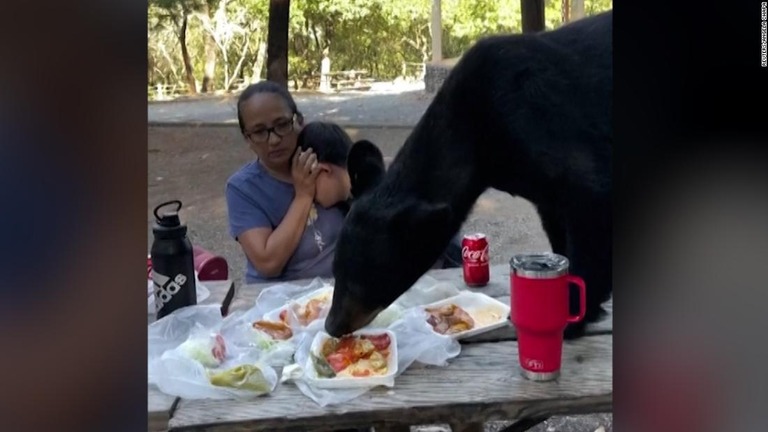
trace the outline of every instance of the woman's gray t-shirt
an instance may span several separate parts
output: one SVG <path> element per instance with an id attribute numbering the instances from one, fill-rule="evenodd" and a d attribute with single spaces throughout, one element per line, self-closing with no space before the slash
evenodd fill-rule
<path id="1" fill-rule="evenodd" d="M 235 239 L 244 232 L 254 228 L 267 227 L 274 229 L 281 223 L 289 208 L 295 195 L 294 185 L 271 177 L 258 162 L 254 161 L 247 164 L 230 177 L 227 183 L 225 192 L 228 210 L 230 235 Z M 337 206 L 326 209 L 314 202 L 302 236 L 296 250 L 287 263 L 282 273 L 278 277 L 266 278 L 259 274 L 246 257 L 246 283 L 254 283 L 279 280 L 290 280 L 317 277 L 332 277 L 332 264 L 336 243 L 344 218 L 342 211 Z"/>

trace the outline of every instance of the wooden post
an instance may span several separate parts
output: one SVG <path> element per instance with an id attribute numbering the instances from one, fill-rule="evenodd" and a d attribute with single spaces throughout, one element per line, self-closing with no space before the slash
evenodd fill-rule
<path id="1" fill-rule="evenodd" d="M 322 92 L 331 92 L 331 79 L 329 74 L 330 72 L 330 66 L 331 62 L 326 52 L 321 62 L 321 69 L 320 86 L 319 90 Z"/>
<path id="2" fill-rule="evenodd" d="M 562 17 L 562 24 L 566 24 L 566 23 L 570 22 L 570 8 L 571 10 L 570 1 L 568 0 L 562 0 L 562 5 L 561 9 Z"/>
<path id="3" fill-rule="evenodd" d="M 267 47 L 267 79 L 279 83 L 287 88 L 288 76 L 288 34 L 290 10 L 290 0 L 270 0 L 269 9 Z"/>
<path id="4" fill-rule="evenodd" d="M 583 18 L 585 14 L 584 0 L 571 0 L 571 5 L 570 20 L 573 21 Z"/>
<path id="5" fill-rule="evenodd" d="M 441 8 L 441 0 L 432 0 L 431 28 L 432 50 L 432 61 L 435 62 L 442 60 L 442 31 Z"/>
<path id="6" fill-rule="evenodd" d="M 544 0 L 521 0 L 522 29 L 523 33 L 527 33 L 543 31 L 545 27 L 544 4 Z"/>

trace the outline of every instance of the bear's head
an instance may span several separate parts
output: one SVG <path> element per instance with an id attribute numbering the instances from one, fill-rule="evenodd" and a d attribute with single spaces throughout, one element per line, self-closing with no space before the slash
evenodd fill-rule
<path id="1" fill-rule="evenodd" d="M 331 309 L 326 320 L 325 329 L 331 335 L 337 337 L 350 333 L 365 326 L 416 282 L 430 267 L 446 246 L 442 240 L 449 227 L 451 212 L 449 205 L 428 203 L 410 198 L 390 202 L 376 189 L 371 193 L 367 193 L 354 202 L 342 228 L 336 249 L 333 267 L 335 286 Z"/>

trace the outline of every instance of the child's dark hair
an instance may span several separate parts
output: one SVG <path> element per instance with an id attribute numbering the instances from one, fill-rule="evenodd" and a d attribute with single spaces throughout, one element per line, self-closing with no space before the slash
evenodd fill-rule
<path id="1" fill-rule="evenodd" d="M 245 125 L 244 125 L 240 108 L 242 103 L 246 101 L 253 95 L 261 93 L 269 93 L 276 94 L 283 98 L 291 111 L 291 114 L 296 114 L 298 118 L 297 120 L 302 121 L 303 117 L 301 113 L 298 111 L 297 106 L 292 96 L 287 89 L 279 84 L 272 81 L 263 81 L 249 85 L 239 96 L 237 104 L 237 114 L 239 126 L 242 134 L 245 135 Z"/>
<path id="2" fill-rule="evenodd" d="M 297 141 L 298 145 L 303 151 L 312 148 L 317 157 L 319 162 L 328 163 L 345 168 L 347 167 L 347 156 L 352 145 L 352 141 L 348 134 L 338 125 L 330 122 L 316 122 L 306 124 L 299 135 Z"/>

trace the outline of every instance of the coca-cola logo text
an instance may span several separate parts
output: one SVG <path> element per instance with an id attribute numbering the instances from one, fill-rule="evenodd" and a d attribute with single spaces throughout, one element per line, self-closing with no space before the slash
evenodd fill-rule
<path id="1" fill-rule="evenodd" d="M 488 262 L 489 252 L 489 247 L 487 244 L 484 249 L 480 250 L 470 250 L 468 246 L 462 246 L 462 256 L 464 261 L 473 262 L 478 262 L 483 263 Z"/>

